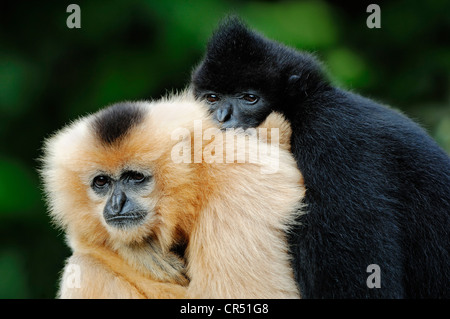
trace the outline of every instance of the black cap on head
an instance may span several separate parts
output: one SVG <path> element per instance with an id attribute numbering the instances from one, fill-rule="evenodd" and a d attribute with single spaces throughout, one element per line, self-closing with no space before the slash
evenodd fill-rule
<path id="1" fill-rule="evenodd" d="M 125 102 L 123 103 L 118 103 L 108 107 L 106 109 L 102 110 L 95 115 L 92 126 L 99 139 L 106 144 L 111 144 L 125 136 L 130 129 L 142 122 L 144 115 L 144 110 L 134 104 Z"/>

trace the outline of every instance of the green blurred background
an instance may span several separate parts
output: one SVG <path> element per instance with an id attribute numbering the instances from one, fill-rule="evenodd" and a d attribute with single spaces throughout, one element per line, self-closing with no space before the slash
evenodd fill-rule
<path id="1" fill-rule="evenodd" d="M 109 1 L 73 1 L 81 7 L 81 29 L 68 29 L 66 25 L 68 1 L 14 2 L 0 7 L 0 298 L 54 298 L 57 287 L 57 281 L 65 259 L 70 254 L 62 233 L 51 226 L 43 199 L 37 169 L 43 139 L 69 121 L 117 101 L 158 98 L 170 91 L 181 89 L 188 83 L 192 68 L 200 61 L 207 40 L 219 20 L 229 13 L 239 14 L 253 27 L 270 37 L 292 46 L 314 52 L 326 65 L 336 84 L 400 109 L 423 125 L 442 147 L 450 151 L 450 1 L 373 1 L 381 6 L 381 29 L 369 29 L 366 25 L 368 2 L 362 1 L 340 3 L 336 1 L 226 1 L 222 0 L 184 1 Z"/>

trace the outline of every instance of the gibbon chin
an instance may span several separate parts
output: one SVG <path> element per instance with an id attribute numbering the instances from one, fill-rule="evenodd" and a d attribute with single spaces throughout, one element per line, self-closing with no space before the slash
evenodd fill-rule
<path id="1" fill-rule="evenodd" d="M 254 132 L 237 131 L 232 135 L 225 136 L 208 117 L 205 107 L 185 92 L 159 101 L 119 103 L 82 118 L 62 129 L 45 142 L 43 162 L 41 172 L 47 196 L 50 214 L 55 223 L 64 230 L 73 254 L 68 260 L 61 281 L 58 296 L 62 298 L 300 298 L 290 263 L 286 235 L 301 210 L 300 202 L 304 195 L 303 179 L 289 150 L 290 126 L 281 115 L 274 113 Z M 186 242 L 186 247 L 183 259 L 173 252 L 173 247 Z M 245 155 L 245 161 L 239 161 L 238 154 Z M 279 148 L 271 147 L 279 140 Z"/>

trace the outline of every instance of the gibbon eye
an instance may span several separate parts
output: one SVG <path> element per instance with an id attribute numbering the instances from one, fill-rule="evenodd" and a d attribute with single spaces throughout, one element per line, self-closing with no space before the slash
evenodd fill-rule
<path id="1" fill-rule="evenodd" d="M 145 178 L 144 174 L 137 172 L 130 172 L 129 177 L 129 179 L 135 182 L 142 182 Z"/>
<path id="2" fill-rule="evenodd" d="M 94 178 L 93 183 L 95 186 L 101 188 L 108 184 L 109 184 L 110 180 L 111 179 L 107 176 L 103 175 L 99 175 Z"/>
<path id="3" fill-rule="evenodd" d="M 146 178 L 146 176 L 142 173 L 134 171 L 127 171 L 122 175 L 125 180 L 130 181 L 134 183 L 139 183 L 143 182 Z"/>
<path id="4" fill-rule="evenodd" d="M 259 100 L 258 96 L 251 94 L 245 94 L 242 98 L 250 104 L 254 104 Z"/>
<path id="5" fill-rule="evenodd" d="M 215 103 L 220 100 L 218 96 L 215 94 L 206 94 L 205 96 L 205 100 L 206 99 L 208 103 L 212 104 Z"/>

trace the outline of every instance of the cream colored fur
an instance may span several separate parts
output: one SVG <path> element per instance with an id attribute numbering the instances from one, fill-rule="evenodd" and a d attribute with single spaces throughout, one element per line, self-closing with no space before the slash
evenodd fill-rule
<path id="1" fill-rule="evenodd" d="M 187 93 L 154 102 L 133 102 L 147 112 L 144 121 L 128 133 L 125 138 L 110 146 L 106 146 L 97 139 L 91 128 L 92 116 L 82 118 L 58 132 L 45 143 L 42 173 L 51 215 L 56 224 L 64 229 L 73 254 L 69 259 L 61 281 L 59 297 L 66 298 L 300 298 L 293 276 L 285 236 L 297 215 L 301 213 L 299 203 L 304 194 L 303 179 L 289 150 L 290 126 L 280 115 L 272 114 L 261 127 L 280 128 L 280 153 L 263 154 L 256 163 L 208 163 L 204 160 L 200 163 L 173 163 L 170 152 L 179 141 L 170 136 L 175 129 L 183 128 L 191 134 L 184 140 L 194 142 L 194 121 L 201 120 L 203 132 L 215 127 L 204 112 L 204 107 L 192 99 Z M 126 231 L 114 229 L 105 223 L 102 215 L 105 200 L 97 197 L 90 187 L 93 178 L 100 170 L 116 176 L 124 168 L 151 172 L 154 180 L 140 202 L 148 208 L 149 213 L 142 225 Z M 183 261 L 170 251 L 173 244 L 184 240 L 188 240 L 186 268 Z M 71 288 L 71 281 L 70 265 L 79 265 L 81 272 L 80 288 Z M 204 139 L 201 149 L 191 148 L 192 157 L 202 155 L 212 142 Z M 261 169 L 277 161 L 279 170 L 272 174 L 262 174 Z M 259 136 L 250 136 L 246 151 L 250 152 Z M 231 152 L 230 146 L 224 139 L 223 149 Z M 186 281 L 185 271 L 190 281 Z"/>

